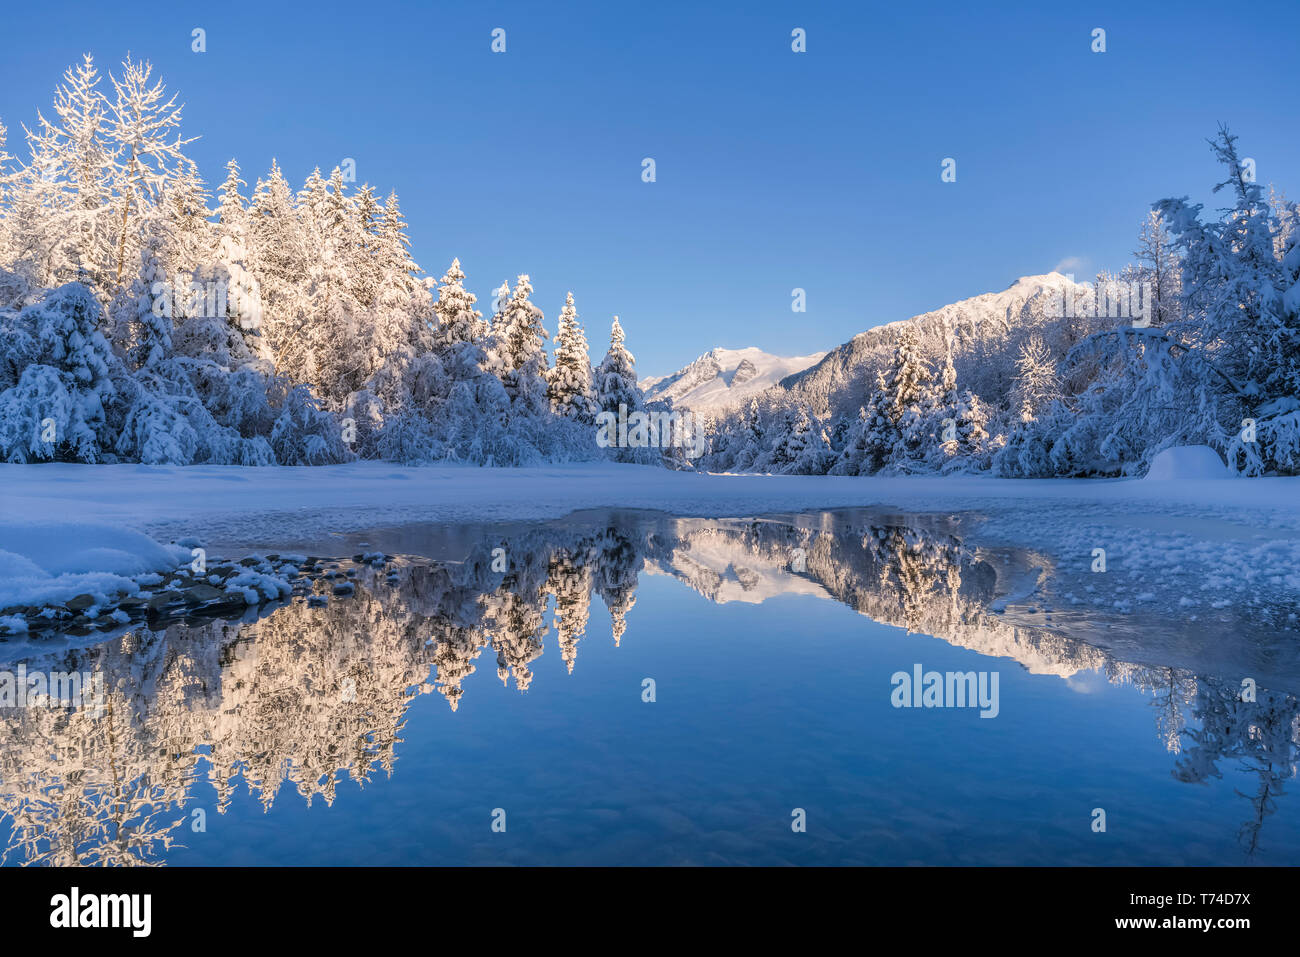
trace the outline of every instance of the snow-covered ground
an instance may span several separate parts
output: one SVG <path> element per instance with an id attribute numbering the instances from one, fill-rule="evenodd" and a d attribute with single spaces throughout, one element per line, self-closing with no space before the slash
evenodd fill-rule
<path id="1" fill-rule="evenodd" d="M 1107 551 L 1108 571 L 1132 582 L 1121 597 L 1106 591 L 1106 601 L 1132 604 L 1173 598 L 1165 586 L 1178 581 L 1184 608 L 1257 600 L 1300 606 L 1300 479 L 1012 480 L 970 477 L 886 478 L 694 474 L 614 464 L 520 469 L 435 467 L 407 468 L 368 462 L 315 468 L 92 466 L 65 464 L 0 466 L 0 605 L 64 599 L 87 590 L 87 574 L 140 574 L 185 559 L 190 543 L 200 542 L 212 556 L 233 557 L 257 550 L 311 550 L 324 555 L 340 535 L 415 522 L 462 523 L 548 519 L 591 508 L 655 509 L 681 516 L 732 517 L 853 506 L 877 506 L 902 512 L 974 512 L 968 533 L 979 546 L 1015 545 L 1035 549 L 1062 575 L 1088 571 L 1098 547 Z M 1094 601 L 1081 584 L 1077 594 L 1064 585 L 1054 591 Z"/>

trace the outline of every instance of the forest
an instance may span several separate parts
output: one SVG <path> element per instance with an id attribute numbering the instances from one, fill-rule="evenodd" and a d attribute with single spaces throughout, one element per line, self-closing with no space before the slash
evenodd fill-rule
<path id="1" fill-rule="evenodd" d="M 1133 264 L 1085 283 L 1056 273 L 1022 280 L 1004 293 L 983 296 L 862 333 L 812 368 L 719 415 L 707 425 L 709 453 L 699 463 L 710 470 L 839 475 L 980 473 L 1006 477 L 1088 477 L 1144 474 L 1156 454 L 1178 446 L 1210 446 L 1237 475 L 1293 475 L 1300 471 L 1300 237 L 1296 205 L 1274 188 L 1266 196 L 1226 126 L 1209 144 L 1226 177 L 1213 188 L 1232 204 L 1212 215 L 1186 197 L 1158 200 L 1141 226 Z"/>
<path id="2" fill-rule="evenodd" d="M 250 187 L 232 158 L 214 195 L 185 150 L 180 107 L 147 63 L 128 59 L 105 76 L 89 55 L 63 75 L 50 110 L 23 128 L 27 157 L 11 156 L 0 124 L 0 458 L 7 462 L 317 465 L 362 459 L 514 466 L 603 459 L 715 471 L 837 475 L 986 473 L 1006 477 L 1141 475 L 1161 450 L 1208 445 L 1239 475 L 1300 473 L 1300 235 L 1296 204 L 1262 188 L 1226 126 L 1209 143 L 1225 178 L 1213 187 L 1230 204 L 1212 213 L 1185 197 L 1156 201 L 1141 228 L 1133 265 L 1082 284 L 1058 275 L 981 318 L 954 307 L 866 331 L 813 367 L 737 407 L 691 421 L 670 450 L 607 434 L 600 424 L 670 404 L 646 402 L 616 316 L 605 356 L 594 368 L 572 292 L 559 311 L 553 347 L 527 273 L 495 289 L 490 318 L 477 308 L 458 259 L 436 280 L 417 265 L 396 193 L 381 195 L 336 166 L 327 177 L 315 169 L 296 192 L 276 163 Z"/>
<path id="3" fill-rule="evenodd" d="M 6 129 L 0 131 L 0 457 L 9 462 L 73 461 L 89 463 L 318 465 L 371 457 L 406 463 L 437 462 L 512 465 L 618 457 L 635 460 L 641 450 L 598 447 L 595 420 L 600 410 L 640 409 L 634 361 L 615 316 L 607 355 L 593 370 L 572 293 L 560 310 L 553 355 L 527 273 L 495 290 L 494 313 L 485 320 L 457 259 L 437 281 L 412 260 L 407 227 L 395 192 L 382 199 L 369 184 L 350 189 L 341 167 L 326 177 L 315 169 L 296 192 L 276 163 L 249 188 L 235 159 L 230 160 L 214 197 L 185 149 L 180 106 L 147 64 L 129 59 L 105 78 L 89 55 L 65 73 L 49 113 L 23 129 L 29 155 L 21 160 L 5 151 Z"/>

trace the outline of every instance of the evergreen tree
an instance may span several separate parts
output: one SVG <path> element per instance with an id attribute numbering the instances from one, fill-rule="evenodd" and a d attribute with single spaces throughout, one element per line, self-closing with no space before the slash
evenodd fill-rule
<path id="1" fill-rule="evenodd" d="M 625 335 L 616 315 L 612 322 L 610 346 L 595 374 L 595 397 L 600 410 L 619 416 L 621 406 L 630 414 L 643 408 L 644 400 L 636 378 L 634 356 L 624 347 Z"/>
<path id="2" fill-rule="evenodd" d="M 103 309 L 85 284 L 70 283 L 49 292 L 19 314 L 18 330 L 30 330 L 30 340 L 21 348 L 30 358 L 16 384 L 0 394 L 0 454 L 8 462 L 69 460 L 94 463 L 103 460 L 112 444 L 105 407 L 116 394 L 113 376 L 117 364 L 102 330 L 104 324 Z"/>
<path id="3" fill-rule="evenodd" d="M 556 338 L 555 366 L 549 377 L 549 395 L 552 411 L 559 415 L 585 423 L 593 422 L 596 408 L 592 369 L 589 357 L 587 341 L 578 319 L 571 291 L 559 316 Z"/>
<path id="4" fill-rule="evenodd" d="M 801 405 L 787 412 L 786 425 L 776 443 L 771 456 L 771 471 L 789 474 L 824 474 L 829 464 L 830 452 L 827 444 L 809 415 L 806 407 Z"/>
<path id="5" fill-rule="evenodd" d="M 465 289 L 463 283 L 465 277 L 458 259 L 454 259 L 439 284 L 439 294 L 435 310 L 438 320 L 435 337 L 436 346 L 440 349 L 448 349 L 460 343 L 477 343 L 483 340 L 489 331 L 480 311 L 473 308 L 477 298 Z"/>
<path id="6" fill-rule="evenodd" d="M 522 274 L 517 277 L 515 289 L 501 317 L 495 336 L 495 349 L 502 372 L 501 378 L 513 406 L 526 414 L 541 414 L 548 410 L 546 376 L 548 364 L 544 344 L 548 336 L 542 324 L 543 314 L 529 299 L 533 289 L 528 275 Z"/>
<path id="7" fill-rule="evenodd" d="M 306 282 L 312 253 L 303 224 L 294 207 L 293 192 L 274 159 L 267 178 L 257 182 L 250 205 L 250 236 L 253 261 L 258 264 L 263 308 L 263 328 L 274 355 L 277 370 L 299 381 L 304 381 L 308 363 L 306 337 L 302 332 L 307 315 Z"/>
<path id="8" fill-rule="evenodd" d="M 762 455 L 765 447 L 765 438 L 761 425 L 761 418 L 757 398 L 751 396 L 741 419 L 729 467 L 736 471 L 745 471 L 752 468 Z"/>
<path id="9" fill-rule="evenodd" d="M 207 205 L 208 198 L 204 184 L 194 163 L 187 159 L 180 163 L 176 176 L 167 184 L 162 209 L 143 218 L 147 221 L 156 217 L 166 220 L 168 242 L 166 251 L 168 272 L 172 274 L 187 274 L 210 261 L 216 246 L 208 219 L 211 213 Z"/>
<path id="10" fill-rule="evenodd" d="M 248 201 L 240 194 L 240 187 L 248 185 L 240 178 L 240 168 L 235 158 L 231 158 L 226 165 L 227 176 L 219 189 L 219 200 L 217 212 L 218 234 L 224 234 L 237 229 L 243 234 L 247 234 L 249 226 Z"/>
<path id="11" fill-rule="evenodd" d="M 155 232 L 147 238 L 140 251 L 141 266 L 131 285 L 119 302 L 113 340 L 132 368 L 142 368 L 155 365 L 172 354 L 172 285 L 163 263 L 163 252 L 166 242 L 161 233 Z"/>

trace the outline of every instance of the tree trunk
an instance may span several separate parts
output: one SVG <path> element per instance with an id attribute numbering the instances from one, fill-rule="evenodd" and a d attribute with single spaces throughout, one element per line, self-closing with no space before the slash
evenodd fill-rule
<path id="1" fill-rule="evenodd" d="M 123 209 L 121 221 L 116 279 L 120 287 L 124 265 L 125 245 L 131 201 L 133 196 L 134 180 L 136 169 L 136 153 L 133 147 L 130 165 L 123 200 Z"/>

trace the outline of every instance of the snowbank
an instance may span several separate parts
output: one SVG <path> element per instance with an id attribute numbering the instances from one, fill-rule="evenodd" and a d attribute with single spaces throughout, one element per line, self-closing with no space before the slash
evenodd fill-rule
<path id="1" fill-rule="evenodd" d="M 143 533 L 121 527 L 89 522 L 17 522 L 9 518 L 10 509 L 0 521 L 0 609 L 22 605 L 35 606 L 63 602 L 79 594 L 90 594 L 98 604 L 117 594 L 135 594 L 139 589 L 135 577 L 174 569 L 189 559 L 188 549 L 162 545 Z"/>
<path id="2" fill-rule="evenodd" d="M 1190 446 L 1166 449 L 1155 456 L 1145 479 L 1152 480 L 1226 479 L 1231 476 L 1225 464 L 1216 451 L 1207 446 Z"/>

